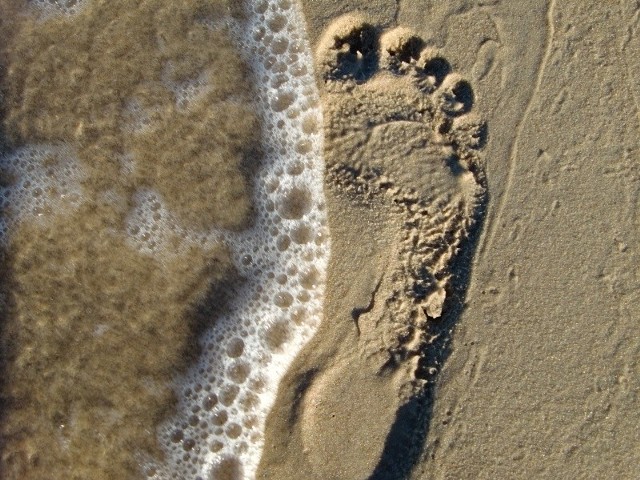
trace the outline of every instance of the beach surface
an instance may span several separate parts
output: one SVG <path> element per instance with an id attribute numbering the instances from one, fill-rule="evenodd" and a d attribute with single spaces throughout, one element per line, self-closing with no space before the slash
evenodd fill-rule
<path id="1" fill-rule="evenodd" d="M 378 278 L 394 269 L 396 216 L 385 217 L 379 209 L 335 201 L 329 212 L 333 244 L 324 322 L 319 333 L 294 363 L 270 420 L 260 478 L 294 478 L 301 470 L 306 478 L 436 479 L 487 478 L 632 478 L 640 469 L 638 446 L 640 349 L 638 293 L 639 87 L 637 80 L 640 68 L 639 7 L 632 2 L 528 2 L 468 1 L 434 2 L 417 0 L 352 2 L 304 1 L 304 10 L 315 49 L 341 16 L 358 12 L 380 31 L 406 26 L 435 49 L 474 87 L 474 111 L 486 121 L 488 137 L 481 154 L 486 165 L 487 199 L 481 227 L 452 273 L 464 283 L 446 299 L 442 318 L 433 320 L 438 350 L 427 359 L 437 371 L 428 381 L 423 394 L 406 396 L 396 377 L 368 368 L 367 347 L 353 324 L 352 309 L 370 307 L 378 292 Z M 389 136 L 388 152 L 403 151 L 407 138 Z M 329 177 L 327 191 L 330 207 L 335 194 Z M 387 94 L 393 97 L 399 85 L 390 83 Z M 390 153 L 389 163 L 404 161 Z"/>
<path id="2" fill-rule="evenodd" d="M 1 252 L 0 313 L 0 477 L 10 479 L 245 479 L 363 480 L 633 478 L 640 472 L 640 81 L 640 6 L 639 2 L 455 0 L 263 0 L 248 2 L 191 0 L 178 3 L 89 0 L 48 2 L 0 0 L 0 99 Z"/>

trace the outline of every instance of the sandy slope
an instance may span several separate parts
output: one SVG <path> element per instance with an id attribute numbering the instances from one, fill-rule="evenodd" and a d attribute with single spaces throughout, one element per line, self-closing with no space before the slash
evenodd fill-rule
<path id="1" fill-rule="evenodd" d="M 311 35 L 316 42 L 337 16 L 361 9 L 374 25 L 411 27 L 429 44 L 439 48 L 454 69 L 469 79 L 475 91 L 475 109 L 488 123 L 489 140 L 483 151 L 488 185 L 488 209 L 472 260 L 463 256 L 455 266 L 460 283 L 470 277 L 465 298 L 463 285 L 450 296 L 436 333 L 445 337 L 454 325 L 455 333 L 432 358 L 443 371 L 436 376 L 437 387 L 428 384 L 426 396 L 400 410 L 393 429 L 389 424 L 404 401 L 393 377 L 367 372 L 360 362 L 358 342 L 349 315 L 339 313 L 364 305 L 376 294 L 376 275 L 394 261 L 384 237 L 392 219 L 380 217 L 373 209 L 344 209 L 332 217 L 334 273 L 350 279 L 328 289 L 339 301 L 329 298 L 325 325 L 290 373 L 270 422 L 262 468 L 262 478 L 311 478 L 406 478 L 411 462 L 419 458 L 411 478 L 632 478 L 640 469 L 638 421 L 639 404 L 638 249 L 638 160 L 640 44 L 638 38 L 639 7 L 631 2 L 500 2 L 354 1 L 308 0 L 304 4 Z"/>

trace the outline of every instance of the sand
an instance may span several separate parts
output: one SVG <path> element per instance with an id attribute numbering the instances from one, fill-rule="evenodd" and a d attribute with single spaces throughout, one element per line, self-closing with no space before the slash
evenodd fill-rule
<path id="1" fill-rule="evenodd" d="M 363 13 L 376 28 L 408 27 L 441 53 L 474 86 L 475 110 L 487 123 L 488 141 L 481 154 L 486 164 L 487 195 L 485 220 L 451 270 L 454 277 L 442 317 L 428 324 L 437 336 L 435 351 L 424 354 L 434 370 L 421 394 L 407 396 L 396 380 L 407 372 L 382 375 L 366 365 L 366 350 L 351 314 L 352 310 L 377 308 L 381 275 L 394 269 L 396 245 L 392 239 L 397 218 L 383 216 L 379 205 L 336 200 L 330 176 L 327 184 L 333 244 L 325 325 L 294 366 L 271 418 L 260 478 L 312 478 L 361 479 L 414 478 L 632 478 L 638 473 L 639 350 L 637 293 L 638 109 L 638 7 L 628 3 L 560 2 L 427 2 L 405 0 L 382 2 L 304 1 L 309 29 L 318 46 L 340 16 L 355 11 Z M 408 139 L 392 135 L 385 147 L 390 165 L 398 160 L 393 149 L 404 150 Z M 388 98 L 396 96 L 399 84 L 389 83 Z M 325 91 L 325 102 L 336 104 Z"/>
<path id="2" fill-rule="evenodd" d="M 640 470 L 640 334 L 638 226 L 640 98 L 640 6 L 632 2 L 554 1 L 303 0 L 324 114 L 327 213 L 332 243 L 323 319 L 318 332 L 297 357 L 282 382 L 265 431 L 265 447 L 257 479 L 356 479 L 634 478 Z M 125 260 L 132 253 L 119 243 L 93 246 L 99 263 L 79 253 L 71 255 L 93 265 L 123 256 L 122 269 L 134 274 L 153 271 L 158 282 L 167 271 L 181 279 L 173 297 L 133 299 L 189 319 L 205 292 L 226 273 L 224 250 L 194 252 L 185 265 L 145 265 Z M 236 211 L 202 208 L 212 184 L 202 181 L 186 201 L 175 187 L 186 180 L 161 169 L 153 174 L 141 171 L 126 189 L 145 179 L 158 185 L 188 221 L 242 228 L 251 209 L 247 201 Z M 17 233 L 25 238 L 2 261 L 13 269 L 3 287 L 23 292 L 28 301 L 43 302 L 48 292 L 28 293 L 35 274 L 56 280 L 53 273 L 28 267 L 47 250 L 36 243 L 42 239 L 26 228 Z M 224 178 L 230 185 L 211 203 L 222 206 L 246 195 L 242 155 L 255 153 L 249 125 L 243 140 L 231 146 L 237 158 Z M 132 413 L 140 421 L 131 438 L 153 454 L 155 446 L 141 431 L 152 428 L 174 401 L 162 389 L 148 393 L 158 405 L 153 412 Z M 38 130 L 3 105 L 16 136 L 42 135 L 45 141 L 83 131 L 44 119 Z M 105 478 L 117 478 L 118 468 L 135 478 L 131 459 L 116 442 L 113 456 L 92 465 L 71 457 L 80 478 L 89 468 L 103 468 Z M 184 342 L 170 347 L 166 365 L 155 365 L 146 375 L 164 376 L 183 364 L 191 330 L 179 330 Z M 169 123 L 136 145 L 142 153 L 156 147 L 161 154 L 174 146 Z M 4 330 L 26 344 L 15 304 L 3 307 Z M 123 213 L 94 209 L 82 223 L 118 222 Z M 53 404 L 43 438 L 50 441 L 63 424 Z M 42 471 L 67 468 L 54 459 L 32 467 L 31 478 L 42 478 Z M 96 190 L 108 184 L 109 168 L 99 168 L 94 176 Z M 68 223 L 50 228 L 52 237 L 70 236 Z M 114 149 L 128 138 L 119 134 L 101 149 Z M 25 460 L 7 458 L 7 437 L 3 439 L 4 462 L 23 465 Z M 100 394 L 114 404 L 126 397 L 110 391 Z M 231 115 L 253 124 L 249 112 L 230 110 Z M 99 442 L 84 442 L 79 454 L 95 451 Z M 71 370 L 83 360 L 67 352 Z M 143 364 L 132 348 L 123 354 Z M 53 244 L 50 255 L 66 256 Z M 192 63 L 213 61 L 199 58 L 195 49 Z M 187 129 L 195 118 L 180 117 Z M 59 283 L 42 284 L 60 293 Z M 129 372 L 122 381 L 137 384 Z"/>

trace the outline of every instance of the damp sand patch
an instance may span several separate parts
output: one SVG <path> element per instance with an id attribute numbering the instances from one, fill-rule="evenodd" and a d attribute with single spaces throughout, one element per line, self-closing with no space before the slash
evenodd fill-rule
<path id="1" fill-rule="evenodd" d="M 4 45 L 2 190 L 4 198 L 2 345 L 4 379 L 1 396 L 5 407 L 0 423 L 2 471 L 10 478 L 209 478 L 224 474 L 251 479 L 261 453 L 264 422 L 280 379 L 299 348 L 312 336 L 320 316 L 329 243 L 322 188 L 320 113 L 303 23 L 293 2 L 249 2 L 240 9 L 238 2 L 164 2 L 92 1 L 51 4 L 44 10 L 36 4 L 5 0 L 0 6 L 20 20 L 3 26 Z"/>

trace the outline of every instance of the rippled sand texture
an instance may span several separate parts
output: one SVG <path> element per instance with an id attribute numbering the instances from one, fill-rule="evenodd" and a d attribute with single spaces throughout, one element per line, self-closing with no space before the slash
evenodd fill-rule
<path id="1" fill-rule="evenodd" d="M 206 23 L 235 12 L 236 2 L 89 1 L 73 15 L 43 14 L 30 3 L 6 0 L 1 3 L 3 22 L 3 189 L 12 195 L 2 208 L 9 230 L 4 236 L 3 271 L 1 470 L 5 479 L 136 479 L 138 459 L 131 452 L 158 455 L 155 427 L 176 403 L 169 381 L 196 353 L 195 335 L 212 318 L 202 312 L 218 305 L 207 298 L 233 273 L 226 248 L 216 244 L 183 248 L 179 254 L 152 257 L 141 252 L 141 246 L 153 250 L 145 237 L 133 243 L 124 235 L 135 192 L 147 188 L 156 190 L 186 226 L 239 228 L 250 220 L 251 198 L 245 163 L 255 161 L 260 125 L 247 102 L 252 95 L 246 67 L 224 28 L 210 28 Z M 60 161 L 53 153 L 63 143 L 81 174 L 66 181 L 80 184 L 81 199 L 65 206 L 51 201 L 33 212 L 31 199 L 40 195 L 57 198 L 56 184 L 43 192 L 33 185 L 17 185 L 23 171 L 35 171 L 42 177 L 58 175 Z M 203 78 L 206 90 L 183 96 L 186 84 Z M 178 235 L 169 235 L 169 242 L 179 243 Z"/>

